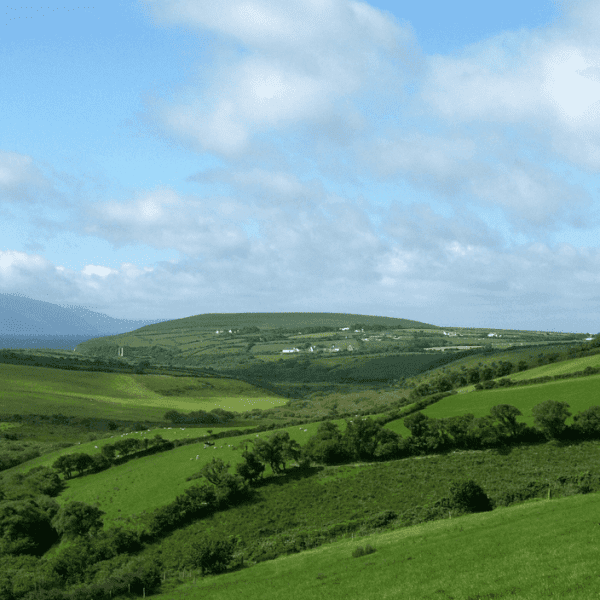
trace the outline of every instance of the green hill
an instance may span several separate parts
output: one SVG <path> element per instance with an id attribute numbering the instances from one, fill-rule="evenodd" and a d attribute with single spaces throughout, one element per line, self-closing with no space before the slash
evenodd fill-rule
<path id="1" fill-rule="evenodd" d="M 73 416 L 100 417 L 133 420 L 162 421 L 165 410 L 174 409 L 182 411 L 207 410 L 218 408 L 239 412 L 285 404 L 287 399 L 242 381 L 217 377 L 175 377 L 155 375 L 122 374 L 84 371 L 80 372 L 40 367 L 0 364 L 0 414 L 30 414 L 51 415 L 59 412 Z"/>
<path id="2" fill-rule="evenodd" d="M 328 596 L 371 598 L 538 598 L 553 593 L 562 598 L 587 598 L 598 585 L 589 575 L 596 558 L 591 504 L 600 492 L 600 473 L 597 466 L 597 441 L 573 440 L 563 444 L 526 444 L 505 449 L 464 450 L 443 455 L 409 455 L 393 460 L 332 465 L 314 464 L 303 469 L 287 458 L 288 468 L 279 475 L 269 465 L 243 502 L 235 501 L 204 518 L 195 517 L 147 542 L 135 558 L 139 565 L 160 560 L 164 585 L 157 598 L 201 597 L 214 598 L 258 598 L 317 598 Z M 36 467 L 51 466 L 58 456 L 84 452 L 98 459 L 105 445 L 129 438 L 151 438 L 158 433 L 175 444 L 108 463 L 100 470 L 63 480 L 64 490 L 56 498 L 59 507 L 76 500 L 103 510 L 104 530 L 121 524 L 127 532 L 146 532 L 154 511 L 167 507 L 206 479 L 198 479 L 199 470 L 216 458 L 223 460 L 233 474 L 248 440 L 269 440 L 274 431 L 285 432 L 303 448 L 320 427 L 319 421 L 302 424 L 283 416 L 294 415 L 291 404 L 280 409 L 283 425 L 237 435 L 241 426 L 211 428 L 214 446 L 206 446 L 208 427 L 175 426 L 147 431 L 114 431 L 102 439 L 82 438 L 79 444 L 44 454 L 0 474 L 0 489 L 9 491 Z M 220 405 L 238 411 L 244 402 L 286 403 L 284 398 L 265 398 L 263 390 L 241 381 L 222 378 L 76 372 L 1 364 L 0 373 L 4 386 L 0 393 L 0 412 L 90 414 L 113 418 L 125 415 L 147 421 L 170 408 L 185 409 Z M 568 402 L 572 414 L 598 404 L 599 374 L 532 385 L 453 394 L 422 410 L 436 419 L 469 413 L 484 417 L 496 404 L 511 404 L 524 413 L 517 421 L 533 424 L 532 407 L 548 399 Z M 192 557 L 194 542 L 216 536 L 223 540 L 233 533 L 239 538 L 234 561 L 247 559 L 243 568 L 180 586 L 171 571 L 197 568 Z M 452 484 L 468 477 L 480 484 L 495 508 L 490 513 L 452 518 L 444 503 Z M 60 564 L 85 555 L 84 541 L 62 540 L 48 551 L 39 565 Z M 121 581 L 119 573 L 130 557 L 121 554 L 105 560 L 89 577 L 108 585 Z M 377 552 L 353 559 L 352 549 L 367 542 L 373 544 Z M 409 437 L 400 418 L 384 426 Z M 548 494 L 552 501 L 505 506 Z M 13 435 L 26 427 L 1 427 L 1 435 Z M 346 419 L 334 419 L 342 433 L 347 430 Z M 568 374 L 567 362 L 550 365 Z M 389 399 L 396 408 L 406 402 Z M 580 370 L 579 358 L 570 367 Z M 4 566 L 0 555 L 0 584 Z M 571 499 L 565 496 L 595 492 Z M 356 413 L 353 422 L 366 418 Z"/>
<path id="3" fill-rule="evenodd" d="M 463 600 L 512 598 L 522 600 L 537 600 L 541 598 L 559 598 L 563 600 L 578 600 L 597 597 L 598 585 L 596 575 L 598 522 L 597 513 L 598 493 L 585 496 L 533 502 L 484 513 L 425 523 L 413 527 L 347 539 L 289 556 L 283 556 L 241 571 L 203 578 L 190 577 L 173 590 L 153 596 L 157 600 L 178 600 L 186 598 L 205 598 L 209 600 L 236 600 L 242 597 L 246 600 L 309 600 L 359 598 L 363 600 L 433 600 L 449 598 Z M 351 554 L 359 546 L 364 548 L 369 543 L 376 552 L 354 559 Z"/>

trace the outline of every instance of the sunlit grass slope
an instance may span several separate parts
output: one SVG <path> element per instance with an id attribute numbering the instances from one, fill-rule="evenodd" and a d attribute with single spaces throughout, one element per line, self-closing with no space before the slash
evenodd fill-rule
<path id="1" fill-rule="evenodd" d="M 523 417 L 518 417 L 518 421 L 533 425 L 533 417 L 532 410 L 534 406 L 548 400 L 553 400 L 569 403 L 571 414 L 575 414 L 595 405 L 600 405 L 600 374 L 582 378 L 561 380 L 512 388 L 498 388 L 448 396 L 436 403 L 422 410 L 423 414 L 435 418 L 442 418 L 471 413 L 476 417 L 487 415 L 492 407 L 499 404 L 505 404 L 516 406 L 523 413 Z M 410 433 L 403 423 L 403 418 L 387 423 L 386 427 L 405 437 L 409 437 Z M 572 424 L 572 416 L 565 423 Z"/>
<path id="2" fill-rule="evenodd" d="M 69 371 L 60 369 L 6 364 L 0 364 L 0 413 L 11 414 L 48 414 L 61 413 L 74 416 L 105 417 L 134 420 L 139 419 L 161 420 L 166 410 L 173 409 L 184 411 L 219 408 L 241 412 L 255 408 L 269 408 L 287 403 L 286 399 L 241 381 L 217 378 L 173 377 L 168 376 Z"/>
<path id="3" fill-rule="evenodd" d="M 541 377 L 561 375 L 580 371 L 584 371 L 586 367 L 600 368 L 600 354 L 591 356 L 583 357 L 538 367 L 517 373 L 512 374 L 508 376 L 511 380 L 519 381 Z"/>
<path id="4" fill-rule="evenodd" d="M 236 572 L 197 579 L 195 583 L 184 584 L 173 591 L 152 596 L 157 600 L 182 600 L 186 598 L 202 598 L 206 600 L 281 600 L 359 599 L 364 600 L 421 600 L 447 598 L 466 600 L 485 598 L 520 600 L 537 600 L 544 598 L 574 600 L 597 598 L 600 590 L 597 569 L 600 552 L 598 541 L 600 531 L 597 493 L 546 501 L 536 501 L 484 513 L 424 524 L 352 540 L 348 539 L 290 556 L 281 557 Z M 354 548 L 370 543 L 377 551 L 359 558 L 351 557 Z"/>
<path id="5" fill-rule="evenodd" d="M 172 501 L 192 484 L 185 479 L 197 472 L 215 457 L 231 464 L 230 472 L 234 473 L 234 465 L 243 462 L 244 441 L 261 437 L 267 439 L 274 432 L 269 432 L 214 440 L 215 445 L 205 449 L 203 442 L 182 446 L 147 457 L 135 458 L 124 464 L 112 467 L 102 472 L 65 481 L 66 489 L 56 499 L 61 505 L 73 500 L 96 504 L 107 513 L 104 520 L 107 525 L 127 515 L 138 515 L 145 510 L 150 511 Z M 100 452 L 103 445 L 121 439 L 125 436 L 117 433 L 114 437 L 75 446 L 32 460 L 6 472 L 25 472 L 38 465 L 51 466 L 58 456 L 78 452 L 84 452 L 92 455 Z M 208 430 L 180 427 L 174 427 L 170 429 L 160 429 L 147 432 L 133 432 L 129 434 L 140 438 L 153 437 L 157 432 L 167 440 L 201 437 Z M 289 432 L 291 438 L 304 447 L 310 437 L 316 433 L 319 422 L 276 430 Z M 345 419 L 335 420 L 342 432 L 346 429 Z M 265 477 L 272 475 L 272 469 L 267 465 L 264 473 Z M 213 434 L 223 430 L 211 426 Z"/>

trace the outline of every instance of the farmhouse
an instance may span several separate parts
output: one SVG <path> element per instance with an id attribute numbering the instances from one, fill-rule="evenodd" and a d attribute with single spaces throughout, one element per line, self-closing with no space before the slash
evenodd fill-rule
<path id="1" fill-rule="evenodd" d="M 284 349 L 283 348 L 282 353 L 290 353 L 299 352 L 299 349 L 297 348 L 294 348 L 290 349 Z"/>

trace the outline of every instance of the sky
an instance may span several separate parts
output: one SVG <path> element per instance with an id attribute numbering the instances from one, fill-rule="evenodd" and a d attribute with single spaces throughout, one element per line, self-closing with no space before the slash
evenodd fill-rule
<path id="1" fill-rule="evenodd" d="M 580 0 L 485 3 L 460 0 L 383 1 L 317 0 L 152 0 L 46 3 L 3 1 L 0 28 L 0 291 L 63 305 L 78 305 L 122 319 L 174 319 L 204 313 L 241 312 L 334 312 L 409 318 L 437 325 L 594 333 L 600 331 L 600 2 Z"/>

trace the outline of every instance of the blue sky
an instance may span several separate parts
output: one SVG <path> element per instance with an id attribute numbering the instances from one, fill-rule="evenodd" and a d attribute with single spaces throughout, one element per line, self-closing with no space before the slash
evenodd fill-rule
<path id="1" fill-rule="evenodd" d="M 0 31 L 0 291 L 66 305 L 78 304 L 117 318 L 145 319 L 176 318 L 210 312 L 305 311 L 361 313 L 409 318 L 440 325 L 588 332 L 599 332 L 600 268 L 598 193 L 600 189 L 600 3 L 587 1 L 476 3 L 471 1 L 355 2 L 346 0 L 112 1 L 41 5 L 29 1 L 2 5 Z"/>

